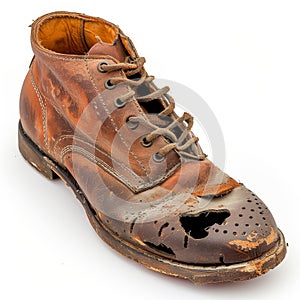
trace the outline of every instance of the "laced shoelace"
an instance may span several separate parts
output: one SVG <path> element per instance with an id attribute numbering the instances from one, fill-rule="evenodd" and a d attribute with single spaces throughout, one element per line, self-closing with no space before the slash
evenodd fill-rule
<path id="1" fill-rule="evenodd" d="M 130 117 L 129 121 L 134 123 L 145 122 L 154 130 L 146 135 L 142 140 L 144 145 L 147 146 L 151 145 L 154 140 L 160 136 L 168 137 L 171 142 L 162 147 L 156 154 L 158 160 L 163 158 L 171 151 L 176 149 L 180 155 L 193 159 L 202 160 L 206 158 L 206 156 L 198 143 L 199 138 L 193 135 L 191 131 L 193 124 L 193 117 L 185 111 L 182 116 L 174 119 L 167 127 L 159 127 L 148 119 L 141 116 L 134 117 Z M 102 72 L 109 72 L 123 70 L 127 77 L 116 77 L 110 78 L 107 82 L 108 88 L 112 88 L 118 84 L 125 83 L 131 86 L 137 87 L 145 83 L 150 83 L 154 80 L 154 76 L 148 76 L 143 67 L 145 61 L 145 57 L 140 57 L 132 61 L 127 60 L 123 63 L 112 64 L 102 63 L 98 66 Z M 167 85 L 148 94 L 143 96 L 136 96 L 136 92 L 132 90 L 125 94 L 118 97 L 115 102 L 118 107 L 123 107 L 135 94 L 136 100 L 140 103 L 145 103 L 165 97 L 169 104 L 157 115 L 162 116 L 169 116 L 173 114 L 175 107 L 175 101 L 168 93 L 170 89 Z M 198 151 L 196 155 L 185 151 L 193 144 L 196 144 Z M 181 124 L 184 129 L 178 138 L 178 136 L 172 131 Z M 139 73 L 140 77 L 137 79 L 130 79 L 130 77 Z"/>

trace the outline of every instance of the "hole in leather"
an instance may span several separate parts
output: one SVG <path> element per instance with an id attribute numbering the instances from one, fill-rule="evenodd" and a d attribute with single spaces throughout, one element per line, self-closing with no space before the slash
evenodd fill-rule
<path id="1" fill-rule="evenodd" d="M 185 236 L 184 241 L 184 248 L 187 248 L 188 244 L 188 236 Z"/>
<path id="2" fill-rule="evenodd" d="M 149 246 L 149 247 L 161 252 L 167 253 L 167 254 L 175 256 L 175 254 L 172 249 L 166 246 L 166 245 L 162 243 L 158 245 L 156 245 L 150 242 L 146 241 L 144 241 L 145 244 Z"/>
<path id="3" fill-rule="evenodd" d="M 208 230 L 212 225 L 217 224 L 221 225 L 225 220 L 227 218 L 230 216 L 230 212 L 227 210 L 221 210 L 217 211 L 206 211 L 202 212 L 198 215 L 192 216 L 194 215 L 189 215 L 181 216 L 180 219 L 181 226 L 183 227 L 186 233 L 190 236 L 195 239 L 200 239 L 204 238 L 208 236 Z"/>
<path id="4" fill-rule="evenodd" d="M 224 256 L 222 255 L 220 255 L 219 260 L 221 264 L 224 264 Z"/>
<path id="5" fill-rule="evenodd" d="M 159 232 L 158 233 L 159 238 L 160 237 L 164 228 L 167 228 L 169 225 L 168 221 L 167 223 L 163 224 L 160 228 Z"/>
<path id="6" fill-rule="evenodd" d="M 131 224 L 130 227 L 130 233 L 134 232 L 133 231 L 134 225 L 135 227 L 135 223 L 137 219 L 136 217 Z"/>

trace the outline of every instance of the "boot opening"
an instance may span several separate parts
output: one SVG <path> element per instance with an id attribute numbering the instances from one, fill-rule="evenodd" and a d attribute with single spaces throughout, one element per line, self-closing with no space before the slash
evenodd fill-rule
<path id="1" fill-rule="evenodd" d="M 113 44 L 119 32 L 118 28 L 101 19 L 87 20 L 83 17 L 77 16 L 71 17 L 62 15 L 44 20 L 38 31 L 38 41 L 44 48 L 58 53 L 69 54 L 82 55 L 88 52 L 91 47 L 98 42 L 96 37 L 99 36 L 104 43 Z"/>

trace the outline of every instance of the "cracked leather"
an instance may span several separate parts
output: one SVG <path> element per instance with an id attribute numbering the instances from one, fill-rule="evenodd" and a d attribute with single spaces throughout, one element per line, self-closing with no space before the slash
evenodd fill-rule
<path id="1" fill-rule="evenodd" d="M 107 90 L 104 83 L 111 77 L 127 77 L 124 71 L 99 72 L 98 66 L 102 61 L 111 65 L 121 62 L 128 55 L 134 60 L 138 55 L 130 39 L 116 26 L 102 19 L 79 14 L 60 12 L 43 16 L 33 23 L 31 39 L 33 51 L 35 56 L 23 85 L 20 100 L 20 109 L 22 126 L 29 137 L 45 152 L 59 164 L 71 173 L 101 220 L 110 231 L 124 240 L 152 253 L 178 261 L 194 264 L 214 264 L 243 262 L 259 256 L 272 248 L 278 239 L 275 221 L 263 202 L 254 194 L 216 167 L 208 159 L 200 160 L 181 159 L 176 150 L 170 151 L 161 163 L 153 162 L 152 155 L 170 142 L 163 137 L 158 137 L 150 147 L 142 147 L 139 137 L 148 134 L 153 129 L 145 124 L 140 124 L 134 131 L 125 124 L 130 116 L 146 117 L 147 109 L 141 106 L 133 95 L 130 100 L 123 108 L 114 107 L 114 100 L 130 91 L 131 87 L 124 85 L 118 85 L 113 89 Z M 155 86 L 149 84 L 148 89 L 155 90 Z"/>

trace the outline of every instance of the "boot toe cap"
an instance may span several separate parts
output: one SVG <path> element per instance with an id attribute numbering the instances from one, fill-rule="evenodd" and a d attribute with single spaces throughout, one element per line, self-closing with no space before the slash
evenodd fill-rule
<path id="1" fill-rule="evenodd" d="M 262 255 L 271 249 L 275 245 L 278 240 L 278 230 L 272 215 L 264 203 L 252 192 L 242 185 L 223 197 L 216 198 L 209 200 L 196 197 L 188 201 L 174 213 L 158 220 L 147 223 L 136 223 L 132 235 L 131 239 L 147 250 L 171 259 L 190 264 L 209 265 L 231 264 L 245 262 L 256 258 Z"/>

